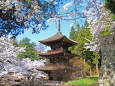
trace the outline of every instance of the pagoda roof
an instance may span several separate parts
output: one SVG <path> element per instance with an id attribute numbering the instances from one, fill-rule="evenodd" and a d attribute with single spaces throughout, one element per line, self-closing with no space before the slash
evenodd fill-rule
<path id="1" fill-rule="evenodd" d="M 74 56 L 80 56 L 78 55 L 72 54 L 68 52 L 64 51 L 64 49 L 62 48 L 58 48 L 60 49 L 53 50 L 47 51 L 49 52 L 41 53 L 43 52 L 37 53 L 41 56 L 47 56 L 45 57 L 49 56 L 48 57 L 57 55 L 65 53 L 67 55 L 69 55 L 73 57 Z"/>
<path id="2" fill-rule="evenodd" d="M 47 45 L 47 44 L 51 42 L 55 42 L 63 39 L 63 41 L 72 45 L 74 45 L 78 43 L 68 38 L 60 32 L 59 32 L 53 36 L 48 38 L 44 40 L 39 41 L 39 42 Z"/>
<path id="3" fill-rule="evenodd" d="M 47 66 L 43 67 L 36 68 L 38 69 L 36 70 L 47 71 L 53 71 L 58 70 L 62 70 L 66 68 L 64 64 L 48 64 Z"/>

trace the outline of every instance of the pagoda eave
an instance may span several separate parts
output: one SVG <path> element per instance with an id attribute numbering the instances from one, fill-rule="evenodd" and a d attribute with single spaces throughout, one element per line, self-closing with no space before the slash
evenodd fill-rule
<path id="1" fill-rule="evenodd" d="M 62 55 L 65 54 L 63 53 L 65 52 L 61 52 L 57 53 L 38 53 L 39 56 L 52 56 L 59 55 L 57 56 Z"/>
<path id="2" fill-rule="evenodd" d="M 43 71 L 54 71 L 67 69 L 66 68 L 64 64 L 51 64 L 44 67 L 40 67 L 36 69 L 38 70 Z"/>
<path id="3" fill-rule="evenodd" d="M 59 32 L 58 33 L 51 37 L 47 39 L 39 41 L 41 43 L 45 44 L 46 45 L 50 45 L 51 42 L 56 42 L 62 40 L 66 43 L 68 43 L 70 46 L 75 45 L 78 43 L 72 40 L 67 38 L 66 36 L 65 36 L 61 34 L 63 33 Z"/>
<path id="4" fill-rule="evenodd" d="M 65 52 L 61 52 L 59 53 L 51 53 L 53 54 L 49 53 L 39 53 L 38 52 L 39 56 L 46 57 L 50 57 L 48 58 L 52 57 L 50 58 L 57 57 L 57 55 L 60 56 L 68 56 L 70 58 L 77 56 L 81 56 L 77 54 L 73 54 Z"/>

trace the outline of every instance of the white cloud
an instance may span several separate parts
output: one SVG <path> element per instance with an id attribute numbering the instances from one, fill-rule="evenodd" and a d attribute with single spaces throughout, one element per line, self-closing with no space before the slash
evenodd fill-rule
<path id="1" fill-rule="evenodd" d="M 67 11 L 69 9 L 65 7 L 64 8 L 63 6 L 62 11 Z"/>
<path id="2" fill-rule="evenodd" d="M 70 3 L 65 4 L 62 9 L 64 11 L 68 10 L 68 6 L 69 7 L 73 5 L 73 2 L 68 2 Z"/>
<path id="3" fill-rule="evenodd" d="M 54 18 L 51 18 L 47 20 L 47 22 L 51 22 L 54 21 Z"/>
<path id="4" fill-rule="evenodd" d="M 45 0 L 48 2 L 52 1 L 54 0 Z"/>
<path id="5" fill-rule="evenodd" d="M 66 4 L 65 3 L 64 7 L 69 7 L 73 5 L 73 2 L 70 2 Z"/>

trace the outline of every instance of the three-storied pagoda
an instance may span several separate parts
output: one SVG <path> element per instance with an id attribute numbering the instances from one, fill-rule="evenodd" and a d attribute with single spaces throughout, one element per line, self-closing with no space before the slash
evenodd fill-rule
<path id="1" fill-rule="evenodd" d="M 50 65 L 49 63 L 46 67 L 40 68 L 38 68 L 38 70 L 45 71 L 47 74 L 48 72 L 49 77 L 49 81 L 50 80 L 62 81 L 60 80 L 68 81 L 66 80 L 70 79 L 71 69 L 69 62 L 69 59 L 75 56 L 77 55 L 75 55 L 70 53 L 70 51 L 68 51 L 68 47 L 72 46 L 78 43 L 76 43 L 76 42 L 69 39 L 65 36 L 59 31 L 57 34 L 47 39 L 39 41 L 41 43 L 51 47 L 51 51 L 50 49 L 47 53 L 43 53 L 39 52 L 39 54 L 40 56 L 48 58 L 50 61 Z"/>

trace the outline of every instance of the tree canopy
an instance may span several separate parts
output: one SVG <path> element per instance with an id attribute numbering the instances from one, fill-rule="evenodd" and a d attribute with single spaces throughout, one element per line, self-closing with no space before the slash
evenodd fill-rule
<path id="1" fill-rule="evenodd" d="M 90 43 L 91 40 L 92 42 L 92 35 L 90 29 L 90 27 L 89 29 L 87 24 L 86 27 L 83 27 L 83 25 L 80 29 L 80 27 L 76 30 L 74 30 L 72 26 L 70 34 L 70 39 L 75 40 L 78 44 L 74 46 L 69 48 L 69 50 L 73 53 L 79 54 L 81 56 L 78 58 L 83 59 L 85 60 L 83 61 L 86 61 L 91 67 L 96 68 L 97 75 L 99 75 L 98 66 L 100 63 L 99 61 L 100 57 L 100 56 L 99 52 L 95 51 L 90 51 L 90 49 L 86 48 L 87 45 L 86 44 Z M 91 65 L 96 65 L 96 67 L 94 66 Z M 75 59 L 77 58 L 72 58 Z M 77 26 L 79 26 L 78 24 Z"/>
<path id="2" fill-rule="evenodd" d="M 40 58 L 38 55 L 37 51 L 35 49 L 35 44 L 34 43 L 30 43 L 30 39 L 29 38 L 25 38 L 19 42 L 18 47 L 25 47 L 25 52 L 20 53 L 18 56 L 18 58 L 22 59 L 23 58 L 30 58 L 32 60 L 36 60 Z"/>
<path id="3" fill-rule="evenodd" d="M 91 22 L 100 16 L 102 5 L 102 1 L 100 0 L 71 0 L 73 1 L 65 0 L 7 0 L 5 0 L 0 1 L 0 36 L 3 35 L 14 34 L 16 37 L 19 34 L 24 33 L 25 30 L 31 29 L 32 33 L 39 33 L 41 29 L 42 30 L 46 29 L 48 26 L 45 21 L 51 18 L 57 18 L 57 16 L 61 18 L 62 19 L 67 18 L 75 20 L 81 18 L 88 19 L 86 20 Z M 71 5 L 73 9 L 68 10 L 68 6 L 69 8 Z M 64 5 L 61 4 L 65 3 L 64 4 Z M 81 9 L 83 10 L 78 10 Z"/>
<path id="4" fill-rule="evenodd" d="M 81 55 L 83 58 L 84 53 L 86 49 L 85 48 L 85 43 L 87 43 L 89 39 L 90 41 L 92 38 L 90 31 L 90 30 L 91 29 L 87 28 L 82 27 L 81 29 L 76 31 L 77 37 L 76 35 L 76 39 L 73 40 L 76 40 L 78 43 L 74 48 L 72 51 L 73 53 L 77 53 Z M 72 33 L 72 35 L 73 35 L 73 34 Z"/>
<path id="5" fill-rule="evenodd" d="M 111 12 L 115 14 L 115 9 L 114 11 L 115 7 L 115 1 L 113 0 L 104 0 L 105 2 L 105 7 L 111 11 Z"/>
<path id="6" fill-rule="evenodd" d="M 19 34 L 24 33 L 25 29 L 32 28 L 32 33 L 40 33 L 38 32 L 42 29 L 43 30 L 47 28 L 46 21 L 47 19 L 51 18 L 55 15 L 56 15 L 57 12 L 56 12 L 58 4 L 57 2 L 59 2 L 62 0 L 52 0 L 54 1 L 46 0 L 5 0 L 7 1 L 2 0 L 1 2 L 0 0 L 0 36 L 4 35 L 13 34 L 16 36 Z"/>

